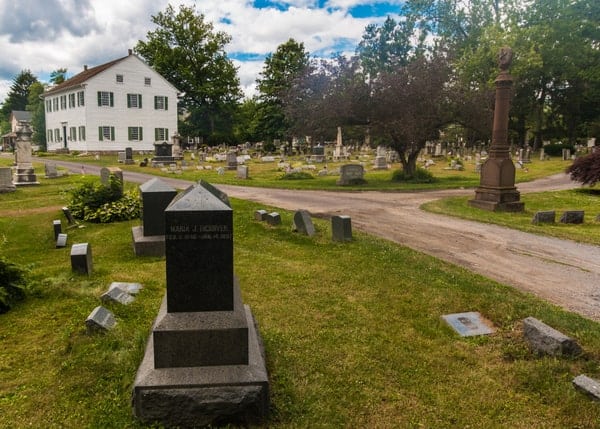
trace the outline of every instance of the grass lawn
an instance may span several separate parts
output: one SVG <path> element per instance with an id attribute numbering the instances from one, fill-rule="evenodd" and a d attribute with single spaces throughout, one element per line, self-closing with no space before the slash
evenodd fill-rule
<path id="1" fill-rule="evenodd" d="M 345 427 L 436 427 L 585 428 L 598 427 L 600 408 L 572 387 L 571 380 L 581 373 L 600 379 L 600 325 L 457 267 L 381 239 L 355 232 L 353 243 L 332 243 L 329 222 L 316 219 L 317 235 L 311 238 L 291 232 L 292 213 L 281 210 L 283 225 L 274 227 L 252 220 L 256 204 L 233 199 L 235 270 L 239 277 L 244 301 L 252 307 L 265 343 L 271 386 L 271 415 L 265 428 Z M 91 224 L 69 230 L 68 248 L 54 249 L 51 220 L 63 218 L 59 208 L 68 202 L 67 190 L 90 177 L 71 176 L 50 181 L 41 177 L 41 186 L 22 188 L 11 194 L 0 194 L 0 254 L 29 269 L 33 282 L 27 299 L 0 317 L 0 427 L 89 428 L 138 428 L 130 407 L 132 383 L 152 324 L 165 290 L 165 264 L 162 258 L 133 256 L 130 230 L 139 220 L 105 225 Z M 521 337 L 521 319 L 532 315 L 579 341 L 585 353 L 577 358 L 534 357 Z M 109 305 L 119 323 L 106 335 L 86 335 L 84 321 L 112 280 L 141 282 L 145 287 L 130 306 Z M 487 337 L 461 338 L 440 319 L 443 314 L 477 310 L 492 321 L 498 332 Z M 71 273 L 69 258 L 70 244 L 81 242 L 91 243 L 95 270 L 90 277 Z"/>
<path id="2" fill-rule="evenodd" d="M 596 221 L 596 216 L 600 214 L 600 191 L 588 188 L 581 188 L 572 190 L 525 194 L 521 195 L 521 199 L 525 204 L 524 212 L 514 213 L 490 212 L 471 207 L 467 202 L 474 197 L 452 197 L 433 201 L 425 204 L 421 207 L 428 211 L 483 222 L 501 225 L 528 232 L 593 244 L 600 245 L 600 222 Z M 567 210 L 585 210 L 584 223 L 579 225 L 565 224 L 558 222 L 562 213 Z M 532 216 L 538 211 L 551 211 L 556 210 L 556 224 L 531 224 Z"/>
<path id="3" fill-rule="evenodd" d="M 222 175 L 217 174 L 217 168 L 224 166 L 225 162 L 204 162 L 202 166 L 210 166 L 211 170 L 199 170 L 193 167 L 177 176 L 182 179 L 196 181 L 203 179 L 211 183 L 291 189 L 322 189 L 339 191 L 344 190 L 369 190 L 392 191 L 424 190 L 475 187 L 479 185 L 479 174 L 475 170 L 475 161 L 465 161 L 465 169 L 461 171 L 447 169 L 450 161 L 442 158 L 436 158 L 436 164 L 428 168 L 437 180 L 433 183 L 420 184 L 391 182 L 393 171 L 401 168 L 400 164 L 395 162 L 390 170 L 371 170 L 371 161 L 365 162 L 365 174 L 366 184 L 358 186 L 336 186 L 339 175 L 317 176 L 317 172 L 325 166 L 331 172 L 339 169 L 341 165 L 349 162 L 358 163 L 358 159 L 338 163 L 314 164 L 313 179 L 297 180 L 280 180 L 285 172 L 278 170 L 276 162 L 264 163 L 254 159 L 247 162 L 249 169 L 249 180 L 237 179 L 235 171 L 227 171 Z M 141 167 L 137 164 L 129 165 L 118 164 L 116 155 L 102 155 L 97 160 L 94 156 L 54 155 L 44 157 L 50 162 L 55 159 L 78 162 L 84 164 L 89 163 L 105 166 L 118 166 L 124 170 L 134 171 L 172 177 L 173 173 L 163 172 L 159 168 Z M 517 169 L 516 182 L 529 181 L 563 171 L 571 163 L 556 158 L 546 161 L 534 161 L 527 165 L 527 169 Z M 298 157 L 290 157 L 285 160 L 293 166 L 300 166 L 304 162 Z M 190 158 L 191 154 L 186 152 L 185 157 L 187 161 L 196 165 Z M 138 163 L 143 159 L 141 154 L 134 157 Z"/>

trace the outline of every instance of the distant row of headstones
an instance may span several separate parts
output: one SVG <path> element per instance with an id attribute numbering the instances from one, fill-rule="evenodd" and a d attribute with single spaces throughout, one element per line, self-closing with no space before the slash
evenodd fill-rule
<path id="1" fill-rule="evenodd" d="M 584 221 L 584 211 L 580 210 L 570 210 L 568 211 L 564 211 L 561 216 L 559 222 L 567 224 L 582 224 Z M 532 221 L 533 224 L 548 223 L 556 223 L 556 211 L 539 211 L 534 214 Z M 600 221 L 600 215 L 595 219 Z"/>
<path id="2" fill-rule="evenodd" d="M 343 242 L 352 241 L 352 236 L 351 217 L 344 215 L 336 215 L 331 218 L 332 230 L 332 241 Z M 293 220 L 293 230 L 303 235 L 314 236 L 316 232 L 310 213 L 306 210 L 299 210 L 294 213 Z M 261 209 L 254 212 L 254 220 L 263 221 L 272 226 L 276 226 L 281 224 L 281 215 L 277 212 L 273 212 L 269 213 L 267 210 Z"/>

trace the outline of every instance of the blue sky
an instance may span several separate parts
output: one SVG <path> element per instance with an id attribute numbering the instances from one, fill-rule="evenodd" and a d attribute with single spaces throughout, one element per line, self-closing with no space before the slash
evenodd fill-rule
<path id="1" fill-rule="evenodd" d="M 255 81 L 264 64 L 264 57 L 290 38 L 303 43 L 310 56 L 327 58 L 336 53 L 352 53 L 360 40 L 365 27 L 371 23 L 381 23 L 388 15 L 397 19 L 402 0 L 377 1 L 361 0 L 159 0 L 0 0 L 0 75 L 0 103 L 4 99 L 14 77 L 23 69 L 30 69 L 41 81 L 47 81 L 52 71 L 63 67 L 68 69 L 68 76 L 79 73 L 85 64 L 94 66 L 123 56 L 153 28 L 150 17 L 165 9 L 170 2 L 177 9 L 179 4 L 192 5 L 220 30 L 232 35 L 232 42 L 225 48 L 238 69 L 238 74 L 245 93 L 249 96 L 255 94 Z"/>

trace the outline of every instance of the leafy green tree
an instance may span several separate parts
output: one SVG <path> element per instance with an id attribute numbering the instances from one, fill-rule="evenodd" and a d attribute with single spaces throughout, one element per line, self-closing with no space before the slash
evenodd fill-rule
<path id="1" fill-rule="evenodd" d="M 138 41 L 135 50 L 157 71 L 180 91 L 179 109 L 187 114 L 187 133 L 205 136 L 205 141 L 224 138 L 233 138 L 233 119 L 238 103 L 242 96 L 236 68 L 223 49 L 232 38 L 224 32 L 215 32 L 212 23 L 205 21 L 204 15 L 196 12 L 195 7 L 181 5 L 177 12 L 170 4 L 166 9 L 150 19 L 158 27 L 153 31 L 148 32 L 145 41 Z"/>
<path id="2" fill-rule="evenodd" d="M 28 103 L 29 91 L 31 86 L 39 80 L 28 70 L 23 70 L 20 74 L 15 77 L 5 100 L 0 110 L 0 118 L 6 121 L 8 120 L 10 115 L 13 110 L 22 111 L 26 110 L 26 107 Z"/>
<path id="3" fill-rule="evenodd" d="M 67 69 L 65 68 L 59 68 L 59 69 L 52 71 L 50 75 L 50 83 L 53 85 L 58 85 L 62 83 L 66 80 Z"/>
<path id="4" fill-rule="evenodd" d="M 305 49 L 303 43 L 296 42 L 293 38 L 278 46 L 274 53 L 267 55 L 263 69 L 256 82 L 259 93 L 258 117 L 257 132 L 265 140 L 281 139 L 287 137 L 290 126 L 286 119 L 283 107 L 283 100 L 286 92 L 291 86 L 293 81 L 302 73 L 309 63 L 309 54 Z"/>
<path id="5" fill-rule="evenodd" d="M 39 82 L 36 82 L 30 86 L 27 109 L 32 115 L 31 123 L 33 131 L 32 142 L 40 147 L 40 149 L 44 151 L 46 150 L 45 117 L 44 102 L 40 99 L 40 95 L 44 92 L 45 89 L 43 84 Z"/>

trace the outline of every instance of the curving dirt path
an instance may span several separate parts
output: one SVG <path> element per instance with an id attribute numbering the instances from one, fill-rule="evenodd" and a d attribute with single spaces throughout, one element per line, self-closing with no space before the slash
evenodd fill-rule
<path id="1" fill-rule="evenodd" d="M 600 321 L 600 247 L 522 232 L 503 227 L 464 220 L 422 211 L 418 207 L 425 202 L 452 195 L 475 195 L 473 190 L 453 190 L 407 193 L 365 192 L 291 191 L 286 190 L 217 185 L 230 196 L 290 210 L 306 209 L 314 216 L 327 217 L 337 214 L 351 215 L 353 227 L 398 243 L 461 266 L 500 282 L 534 294 L 555 304 L 594 320 Z M 516 185 L 521 193 L 565 189 L 576 187 L 565 174 L 560 174 L 536 181 Z M 150 175 L 124 172 L 124 180 L 141 183 L 149 179 Z M 168 178 L 164 179 L 173 186 L 180 188 L 189 186 L 190 182 Z M 86 165 L 87 174 L 98 174 L 99 169 Z M 79 173 L 78 166 L 65 164 Z"/>

